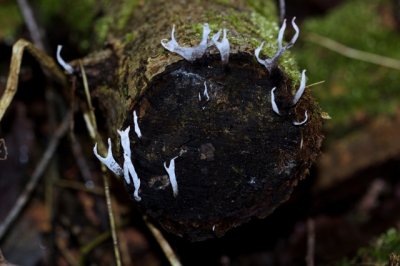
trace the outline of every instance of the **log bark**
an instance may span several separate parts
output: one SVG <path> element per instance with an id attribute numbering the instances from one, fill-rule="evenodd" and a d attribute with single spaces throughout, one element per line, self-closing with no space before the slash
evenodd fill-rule
<path id="1" fill-rule="evenodd" d="M 230 229 L 256 217 L 265 217 L 289 197 L 296 183 L 304 177 L 318 154 L 322 138 L 320 110 L 307 90 L 297 106 L 290 104 L 300 75 L 290 54 L 286 54 L 275 69 L 269 72 L 255 60 L 254 49 L 263 41 L 267 42 L 264 54 L 271 57 L 276 51 L 276 39 L 278 32 L 276 9 L 272 1 L 184 1 L 175 2 L 157 0 L 129 6 L 123 1 L 118 1 L 101 20 L 98 27 L 106 32 L 98 36 L 107 36 L 107 45 L 83 59 L 92 91 L 98 107 L 98 119 L 115 143 L 114 155 L 119 163 L 123 165 L 122 151 L 118 147 L 117 129 L 133 128 L 133 111 L 137 112 L 143 137 L 139 139 L 132 129 L 130 133 L 133 163 L 141 181 L 140 191 L 141 201 L 135 203 L 142 211 L 154 219 L 167 231 L 196 241 L 222 235 Z M 172 25 L 176 24 L 176 37 L 181 46 L 196 46 L 200 41 L 203 23 L 209 23 L 212 33 L 227 27 L 231 48 L 229 65 L 223 65 L 217 51 L 210 47 L 205 56 L 194 62 L 188 62 L 164 49 L 160 43 L 160 39 L 169 38 Z M 176 157 L 175 170 L 179 193 L 174 197 L 164 164 Z M 277 87 L 275 96 L 282 115 L 274 114 L 271 105 L 270 90 Z M 306 109 L 310 120 L 303 126 L 294 126 L 292 122 L 302 120 Z M 128 192 L 133 195 L 133 185 L 127 185 Z M 204 94 L 205 85 L 208 89 L 209 99 Z"/>

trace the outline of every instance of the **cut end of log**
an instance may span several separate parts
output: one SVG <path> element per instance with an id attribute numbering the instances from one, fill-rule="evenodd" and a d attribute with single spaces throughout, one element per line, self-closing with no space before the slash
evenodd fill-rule
<path id="1" fill-rule="evenodd" d="M 167 67 L 163 73 L 159 74 L 149 81 L 146 92 L 138 99 L 133 109 L 137 111 L 142 135 L 132 146 L 132 159 L 141 181 L 140 194 L 143 200 L 137 203 L 140 208 L 169 232 L 196 241 L 223 235 L 230 229 L 248 221 L 254 217 L 263 218 L 288 199 L 298 181 L 304 177 L 312 163 L 318 155 L 322 138 L 320 110 L 307 91 L 296 106 L 292 105 L 294 83 L 278 68 L 269 73 L 254 58 L 251 54 L 244 53 L 231 55 L 229 65 L 223 65 L 219 55 L 208 55 L 193 63 L 182 60 Z M 174 157 L 175 191 L 164 167 L 164 162 L 170 162 Z M 280 110 L 281 116 L 272 111 L 270 91 L 275 87 L 275 102 Z M 293 126 L 293 121 L 302 121 L 306 110 L 308 114 L 308 122 L 301 126 Z M 125 126 L 129 126 L 132 120 L 127 120 Z"/>

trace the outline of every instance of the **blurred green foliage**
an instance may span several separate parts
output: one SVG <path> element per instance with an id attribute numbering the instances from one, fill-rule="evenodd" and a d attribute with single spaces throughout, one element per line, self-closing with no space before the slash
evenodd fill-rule
<path id="1" fill-rule="evenodd" d="M 368 247 L 364 247 L 359 250 L 354 258 L 350 259 L 345 259 L 341 261 L 338 265 L 344 266 L 353 265 L 387 265 L 388 260 L 390 255 L 394 253 L 395 254 L 400 255 L 400 232 L 392 227 L 386 232 L 379 237 Z"/>
<path id="2" fill-rule="evenodd" d="M 340 134 L 338 128 L 345 130 L 352 127 L 353 122 L 359 117 L 371 117 L 382 114 L 393 113 L 399 104 L 400 98 L 400 74 L 398 70 L 390 69 L 376 65 L 351 59 L 310 42 L 305 41 L 303 46 L 296 46 L 296 57 L 300 66 L 306 68 L 309 77 L 308 84 L 323 80 L 327 81 L 322 85 L 312 88 L 324 111 L 328 112 L 333 119 L 328 124 Z M 347 1 L 325 16 L 307 20 L 302 27 L 303 41 L 308 33 L 315 33 L 332 39 L 352 48 L 393 58 L 400 59 L 400 35 L 390 23 L 392 8 L 390 0 L 374 0 L 368 1 L 360 0 Z"/>
<path id="3" fill-rule="evenodd" d="M 0 1 L 1 2 L 0 11 L 0 39 L 5 39 L 14 40 L 16 37 L 17 31 L 23 23 L 21 15 L 20 15 L 18 6 L 15 1 Z"/>
<path id="4" fill-rule="evenodd" d="M 77 44 L 79 48 L 85 51 L 90 50 L 90 41 L 93 37 L 92 34 L 94 26 L 94 21 L 102 6 L 97 0 L 64 1 L 54 0 L 38 0 L 33 2 L 33 6 L 35 9 L 36 13 L 41 25 L 45 25 L 46 28 L 54 24 L 60 27 L 64 27 L 59 30 L 68 31 L 69 42 Z"/>

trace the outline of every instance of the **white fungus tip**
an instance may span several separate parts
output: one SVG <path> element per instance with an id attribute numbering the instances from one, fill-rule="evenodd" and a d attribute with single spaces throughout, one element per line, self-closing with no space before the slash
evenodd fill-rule
<path id="1" fill-rule="evenodd" d="M 209 27 L 209 24 L 208 23 L 204 23 L 203 26 L 203 37 L 202 41 L 204 41 L 204 39 L 207 40 L 208 36 L 209 35 L 211 31 Z"/>
<path id="2" fill-rule="evenodd" d="M 165 49 L 169 50 L 168 47 L 168 39 L 163 39 L 161 40 L 161 44 Z"/>
<path id="3" fill-rule="evenodd" d="M 56 57 L 58 62 L 68 74 L 73 74 L 74 70 L 72 66 L 65 62 L 61 56 L 62 45 L 58 45 L 57 48 Z"/>
<path id="4" fill-rule="evenodd" d="M 124 177 L 128 185 L 129 184 L 132 176 L 133 186 L 134 184 L 134 197 L 136 201 L 140 201 L 141 199 L 141 197 L 139 195 L 139 191 L 140 185 L 141 183 L 139 178 L 134 167 L 130 157 L 126 156 L 126 154 L 124 154 Z"/>
<path id="5" fill-rule="evenodd" d="M 298 101 L 299 101 L 305 90 L 306 86 L 306 74 L 305 76 L 306 70 L 303 70 L 301 75 L 301 79 L 299 89 L 297 90 L 293 99 L 292 102 L 293 105 L 296 105 Z"/>
<path id="6" fill-rule="evenodd" d="M 296 23 L 295 24 L 296 17 L 293 17 L 292 22 L 292 27 L 294 28 L 295 32 L 295 33 L 290 42 L 289 43 L 287 48 L 289 48 L 293 46 L 297 40 L 299 36 L 300 32 L 300 30 Z"/>
<path id="7" fill-rule="evenodd" d="M 219 40 L 220 36 L 222 31 L 220 30 L 212 36 L 212 39 L 211 37 L 212 43 L 209 45 L 211 45 L 217 41 Z"/>
<path id="8" fill-rule="evenodd" d="M 295 121 L 294 120 L 293 125 L 298 126 L 300 126 L 306 123 L 308 119 L 308 114 L 306 109 L 305 114 L 305 118 L 303 119 L 304 120 L 299 122 Z"/>
<path id="9" fill-rule="evenodd" d="M 206 98 L 207 101 L 211 100 L 210 99 L 208 92 L 208 87 L 207 89 L 206 81 L 204 81 L 204 92 L 203 93 Z"/>
<path id="10" fill-rule="evenodd" d="M 275 101 L 275 97 L 274 92 L 276 89 L 276 87 L 274 87 L 271 91 L 271 102 L 273 111 L 277 114 L 280 115 L 280 112 L 277 105 Z"/>
<path id="11" fill-rule="evenodd" d="M 264 43 L 263 41 L 255 50 L 255 56 L 257 60 L 260 64 L 264 64 L 265 60 L 260 59 L 259 56 L 261 50 L 262 50 Z"/>
<path id="12" fill-rule="evenodd" d="M 224 28 L 223 31 L 223 38 L 227 38 L 227 32 L 228 30 Z"/>
<path id="13" fill-rule="evenodd" d="M 138 193 L 140 186 L 140 180 L 136 172 L 131 159 L 131 154 L 130 141 L 129 136 L 130 126 L 129 126 L 124 130 L 117 130 L 117 131 L 120 136 L 121 145 L 123 149 L 124 161 L 123 169 L 124 177 L 125 180 L 128 185 L 131 183 L 131 176 L 133 181 L 134 189 L 134 197 L 136 201 L 140 201 L 141 199 Z"/>
<path id="14" fill-rule="evenodd" d="M 175 169 L 175 159 L 179 157 L 177 156 L 170 160 L 170 162 L 168 168 L 165 161 L 164 163 L 164 167 L 167 172 L 173 192 L 173 196 L 176 197 L 178 194 L 178 186 L 176 178 Z"/>
<path id="15" fill-rule="evenodd" d="M 284 34 L 286 27 L 286 19 L 284 19 L 281 27 L 278 34 L 278 40 L 277 38 L 278 44 L 278 49 L 281 50 L 283 46 L 282 45 Z"/>
<path id="16" fill-rule="evenodd" d="M 134 122 L 134 128 L 136 135 L 137 133 L 138 138 L 141 138 L 142 136 L 142 134 L 138 124 L 138 117 L 136 111 L 133 112 Z"/>
<path id="17" fill-rule="evenodd" d="M 122 176 L 123 174 L 123 170 L 115 160 L 113 156 L 112 151 L 111 142 L 109 138 L 108 140 L 108 151 L 106 157 L 103 157 L 98 154 L 97 147 L 97 143 L 94 145 L 93 152 L 100 162 L 104 164 L 110 170 L 115 174 L 118 176 Z"/>
<path id="18" fill-rule="evenodd" d="M 227 38 L 227 29 L 223 29 L 223 36 L 221 42 L 217 40 L 219 40 L 221 34 L 221 30 L 220 30 L 215 34 L 213 36 L 211 40 L 212 43 L 215 44 L 215 45 L 219 51 L 221 56 L 221 60 L 223 64 L 227 64 L 229 61 L 230 46 L 229 41 Z"/>
<path id="19" fill-rule="evenodd" d="M 130 158 L 131 156 L 130 140 L 129 137 L 130 126 L 129 126 L 124 130 L 117 130 L 117 131 L 120 136 L 120 140 L 122 148 L 123 146 L 124 155 L 125 155 Z"/>

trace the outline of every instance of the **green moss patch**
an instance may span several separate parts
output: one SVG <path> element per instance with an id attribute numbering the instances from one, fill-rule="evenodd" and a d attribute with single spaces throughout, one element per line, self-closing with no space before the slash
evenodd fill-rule
<path id="1" fill-rule="evenodd" d="M 389 258 L 391 254 L 399 255 L 400 249 L 400 232 L 393 228 L 390 229 L 379 237 L 368 247 L 361 248 L 357 253 L 355 257 L 351 259 L 346 259 L 337 264 L 342 266 L 353 265 L 387 265 Z"/>

